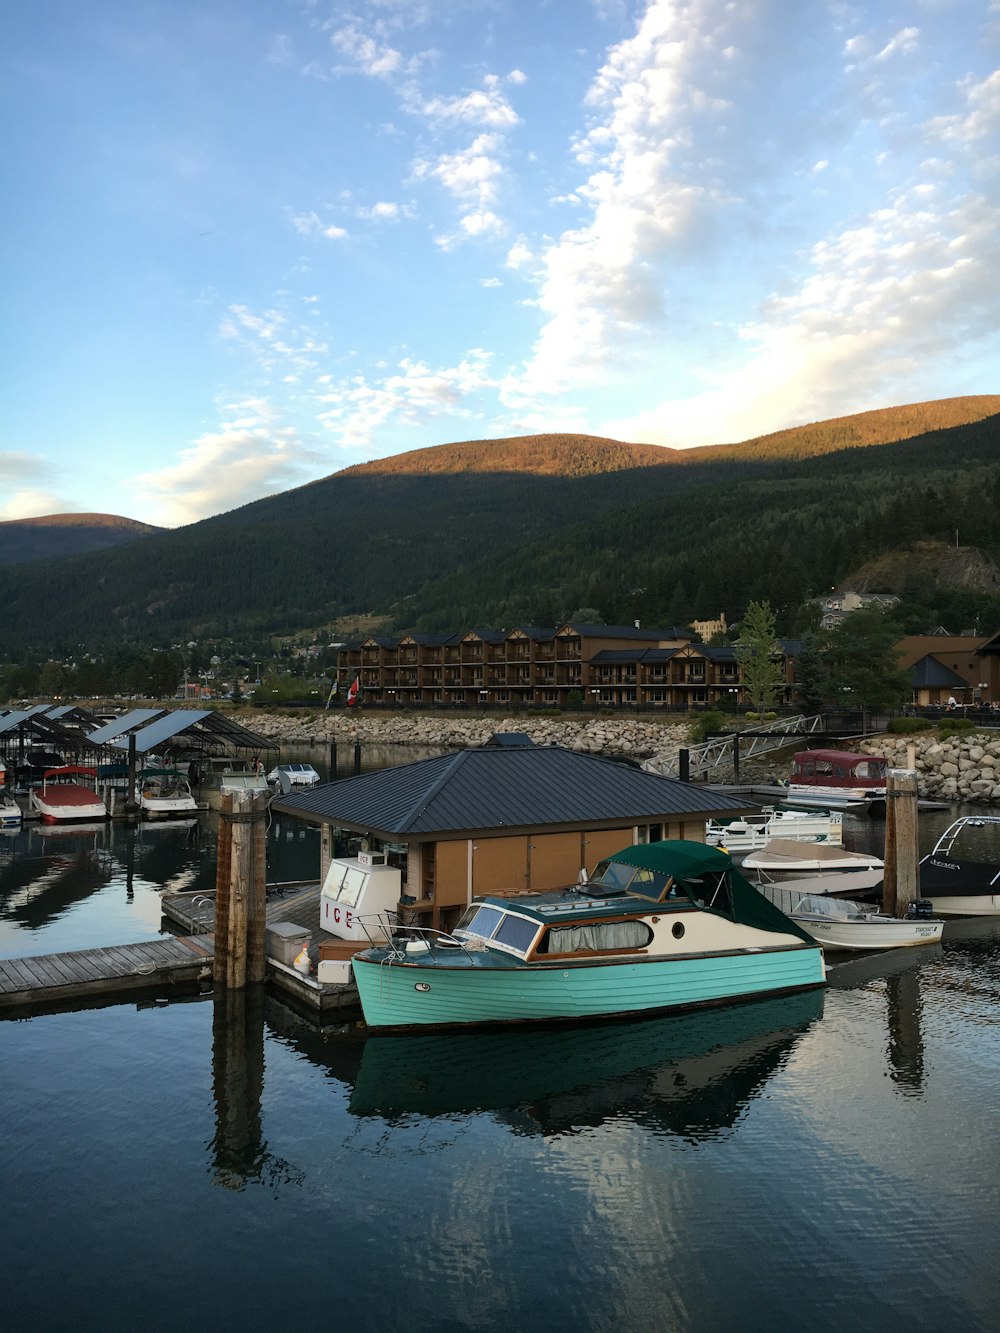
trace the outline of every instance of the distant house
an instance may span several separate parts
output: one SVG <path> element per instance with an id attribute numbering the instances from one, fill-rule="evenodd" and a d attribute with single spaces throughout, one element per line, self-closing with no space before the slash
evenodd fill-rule
<path id="1" fill-rule="evenodd" d="M 690 623 L 705 644 L 717 634 L 726 634 L 728 630 L 727 620 L 724 612 L 720 612 L 718 618 L 713 620 L 695 620 Z"/>
<path id="2" fill-rule="evenodd" d="M 832 629 L 848 615 L 863 606 L 878 605 L 886 608 L 896 605 L 900 599 L 896 594 L 860 593 L 853 590 L 833 590 L 829 595 L 821 600 L 821 624 L 824 629 Z"/>
<path id="3" fill-rule="evenodd" d="M 708 817 L 731 817 L 755 808 L 742 799 L 703 787 L 650 774 L 628 764 L 556 747 L 539 747 L 510 732 L 495 744 L 381 770 L 281 796 L 271 809 L 321 827 L 321 874 L 325 876 L 331 857 L 384 851 L 388 863 L 401 867 L 405 911 L 433 928 L 449 928 L 475 895 L 544 890 L 577 882 L 581 869 L 591 873 L 601 859 L 629 845 L 676 837 L 702 842 Z"/>

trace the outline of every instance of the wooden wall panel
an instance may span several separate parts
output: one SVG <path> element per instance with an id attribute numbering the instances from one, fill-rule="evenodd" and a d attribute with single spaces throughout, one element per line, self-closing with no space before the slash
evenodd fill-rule
<path id="1" fill-rule="evenodd" d="M 468 839 L 446 842 L 437 842 L 435 875 L 436 881 L 436 901 L 439 906 L 467 905 L 470 900 L 468 864 Z"/>
<path id="2" fill-rule="evenodd" d="M 632 826 L 623 829 L 611 830 L 590 830 L 582 834 L 583 846 L 583 859 L 581 863 L 586 867 L 588 874 L 592 874 L 600 860 L 633 844 Z"/>
<path id="3" fill-rule="evenodd" d="M 473 876 L 472 891 L 474 896 L 492 893 L 500 894 L 511 891 L 524 891 L 528 886 L 528 838 L 524 836 L 511 836 L 503 838 L 477 838 L 473 845 Z"/>
<path id="4" fill-rule="evenodd" d="M 530 888 L 535 892 L 573 884 L 577 882 L 581 864 L 581 838 L 579 832 L 532 835 L 529 841 L 529 866 Z"/>

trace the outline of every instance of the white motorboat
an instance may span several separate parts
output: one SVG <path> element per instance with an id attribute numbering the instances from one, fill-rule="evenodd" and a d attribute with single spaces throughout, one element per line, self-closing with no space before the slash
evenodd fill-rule
<path id="1" fill-rule="evenodd" d="M 81 766 L 62 766 L 45 770 L 40 786 L 30 789 L 29 804 L 44 823 L 105 819 L 108 813 L 105 804 L 93 786 L 97 778 L 96 768 Z"/>
<path id="2" fill-rule="evenodd" d="M 884 878 L 884 861 L 877 856 L 850 851 L 842 847 L 784 839 L 772 839 L 765 847 L 744 857 L 742 871 L 757 887 L 793 881 L 800 892 L 816 894 L 853 895 L 869 894 L 879 888 Z"/>
<path id="3" fill-rule="evenodd" d="M 241 790 L 248 790 L 256 794 L 270 795 L 271 791 L 261 767 L 252 765 L 243 759 L 217 756 L 191 762 L 189 769 L 190 782 L 199 799 L 213 809 L 220 808 L 223 795 Z"/>
<path id="4" fill-rule="evenodd" d="M 267 775 L 267 782 L 285 791 L 297 787 L 305 787 L 318 784 L 321 780 L 319 773 L 312 765 L 305 763 L 279 763 Z"/>
<path id="5" fill-rule="evenodd" d="M 21 808 L 13 796 L 5 788 L 0 787 L 0 830 L 17 830 L 22 826 L 23 814 Z"/>
<path id="6" fill-rule="evenodd" d="M 920 860 L 918 871 L 921 896 L 931 901 L 934 913 L 946 916 L 1000 916 L 1000 817 L 991 814 L 959 817 L 942 833 L 931 852 Z"/>
<path id="7" fill-rule="evenodd" d="M 142 771 L 136 785 L 136 799 L 142 815 L 146 817 L 174 817 L 197 814 L 198 807 L 187 778 L 175 769 L 147 769 Z"/>
<path id="8" fill-rule="evenodd" d="M 721 847 L 731 854 L 759 850 L 776 838 L 788 838 L 803 842 L 815 842 L 827 845 L 841 845 L 843 818 L 842 812 L 816 809 L 803 810 L 778 806 L 763 808 L 759 813 L 722 821 L 707 820 L 705 841 L 708 845 Z"/>
<path id="9" fill-rule="evenodd" d="M 852 951 L 858 950 L 869 951 L 940 943 L 945 923 L 924 913 L 921 906 L 913 904 L 913 910 L 905 917 L 893 917 L 878 911 L 868 910 L 856 903 L 821 894 L 802 892 L 796 882 L 790 881 L 783 884 L 758 885 L 758 892 L 798 924 L 826 949 Z"/>

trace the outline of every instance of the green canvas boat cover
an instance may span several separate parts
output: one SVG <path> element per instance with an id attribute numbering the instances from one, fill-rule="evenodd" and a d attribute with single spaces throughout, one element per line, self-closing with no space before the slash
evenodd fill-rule
<path id="1" fill-rule="evenodd" d="M 648 898 L 655 902 L 661 901 L 665 886 L 671 881 L 683 884 L 693 898 L 711 903 L 718 900 L 713 890 L 724 875 L 728 892 L 730 913 L 733 919 L 743 924 L 767 931 L 779 931 L 795 935 L 811 945 L 817 943 L 804 929 L 765 899 L 734 865 L 729 854 L 719 849 L 688 840 L 666 840 L 629 847 L 607 858 L 610 863 L 635 867 L 644 873 L 634 877 L 625 890 L 629 895 Z"/>

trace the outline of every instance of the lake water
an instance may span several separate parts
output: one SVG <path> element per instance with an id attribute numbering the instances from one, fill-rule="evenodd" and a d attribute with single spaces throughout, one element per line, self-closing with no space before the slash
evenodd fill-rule
<path id="1" fill-rule="evenodd" d="M 949 922 L 943 946 L 856 960 L 834 967 L 827 991 L 648 1022 L 531 1032 L 364 1038 L 354 1026 L 323 1033 L 265 993 L 161 1004 L 135 1003 L 0 1023 L 0 1095 L 5 1135 L 0 1168 L 0 1250 L 7 1317 L 42 1330 L 173 1330 L 191 1323 L 225 1330 L 296 1323 L 349 1330 L 997 1329 L 1000 1288 L 992 1241 L 1000 1215 L 1000 922 Z M 214 829 L 209 816 L 188 828 L 123 830 L 49 838 L 33 830 L 0 842 L 0 954 L 8 956 L 153 937 L 158 930 L 157 885 L 214 883 Z M 279 820 L 269 834 L 269 856 L 282 879 L 318 857 L 313 832 Z M 845 843 L 870 846 L 883 826 L 848 821 Z M 924 844 L 951 818 L 945 812 L 920 817 Z"/>

